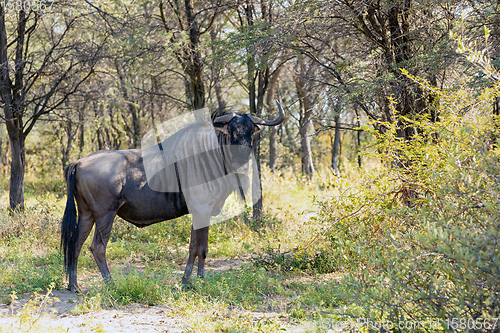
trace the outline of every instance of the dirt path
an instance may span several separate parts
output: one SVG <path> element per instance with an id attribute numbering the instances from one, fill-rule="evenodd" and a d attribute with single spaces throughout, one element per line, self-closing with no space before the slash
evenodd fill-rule
<path id="1" fill-rule="evenodd" d="M 59 311 L 49 316 L 42 317 L 37 323 L 39 327 L 52 328 L 56 331 L 71 332 L 121 332 L 125 333 L 132 332 L 181 332 L 186 331 L 187 327 L 182 318 L 172 318 L 165 315 L 167 309 L 163 306 L 152 306 L 150 307 L 138 304 L 133 304 L 120 309 L 110 310 L 102 310 L 95 312 L 91 312 L 81 315 L 72 315 L 68 313 L 77 303 L 67 303 L 70 299 L 75 300 L 77 297 L 72 293 L 68 291 L 54 291 L 53 293 L 60 301 L 55 303 L 46 310 L 50 313 L 54 310 Z M 5 304 L 0 309 L 2 316 L 0 316 L 0 325 L 7 327 L 11 326 L 15 328 L 19 326 L 19 320 L 16 316 L 4 316 Z"/>
<path id="2" fill-rule="evenodd" d="M 190 318 L 174 317 L 168 316 L 169 310 L 163 305 L 148 306 L 140 304 L 129 305 L 118 309 L 93 311 L 80 315 L 70 314 L 76 305 L 82 302 L 84 297 L 66 290 L 53 290 L 52 297 L 59 300 L 45 306 L 44 312 L 49 315 L 42 316 L 37 322 L 39 327 L 44 327 L 51 331 L 49 327 L 53 328 L 52 332 L 128 332 L 182 332 L 190 329 L 187 322 Z M 0 326 L 18 328 L 20 318 L 11 314 L 17 314 L 28 302 L 33 293 L 23 295 L 11 305 L 0 304 Z M 215 260 L 207 261 L 206 266 L 208 271 L 215 272 L 231 269 L 235 269 L 245 262 L 241 260 Z M 181 279 L 183 266 L 174 271 Z"/>

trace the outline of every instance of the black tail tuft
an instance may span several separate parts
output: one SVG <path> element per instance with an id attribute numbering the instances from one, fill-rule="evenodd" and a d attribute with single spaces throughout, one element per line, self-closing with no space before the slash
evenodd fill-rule
<path id="1" fill-rule="evenodd" d="M 75 202 L 76 186 L 75 180 L 76 168 L 76 164 L 72 163 L 65 169 L 65 177 L 67 184 L 67 202 L 61 226 L 61 245 L 64 256 L 64 267 L 67 277 L 70 271 L 76 268 L 75 253 L 79 235 L 79 230 L 77 220 L 76 206 Z"/>

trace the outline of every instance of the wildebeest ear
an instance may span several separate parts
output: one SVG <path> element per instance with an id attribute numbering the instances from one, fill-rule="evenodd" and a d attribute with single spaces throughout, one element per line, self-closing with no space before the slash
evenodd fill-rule
<path id="1" fill-rule="evenodd" d="M 227 135 L 229 135 L 228 126 L 228 124 L 226 124 L 222 126 L 214 126 L 215 129 Z"/>
<path id="2" fill-rule="evenodd" d="M 263 126 L 258 124 L 255 124 L 254 127 L 253 133 L 251 134 L 256 134 L 263 130 Z"/>

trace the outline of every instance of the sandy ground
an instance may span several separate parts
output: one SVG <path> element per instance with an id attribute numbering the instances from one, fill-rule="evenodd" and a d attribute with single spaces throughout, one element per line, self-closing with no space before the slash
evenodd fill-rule
<path id="1" fill-rule="evenodd" d="M 73 332 L 86 332 L 90 331 L 103 332 L 182 332 L 188 328 L 181 318 L 170 318 L 165 315 L 166 308 L 162 306 L 153 306 L 149 307 L 142 305 L 134 304 L 115 310 L 104 310 L 88 313 L 81 315 L 72 315 L 68 313 L 76 304 L 77 297 L 72 293 L 68 291 L 54 291 L 53 293 L 60 301 L 55 303 L 47 309 L 49 313 L 54 310 L 58 311 L 51 315 L 43 317 L 38 324 L 41 327 L 52 327 L 62 331 Z M 2 305 L 0 309 L 2 315 L 0 318 L 0 325 L 8 327 L 12 324 L 13 331 L 18 325 L 18 318 L 11 316 L 4 316 L 6 306 Z M 71 298 L 76 303 L 67 303 Z M 10 307 L 8 307 L 7 313 L 10 313 Z"/>
<path id="2" fill-rule="evenodd" d="M 168 310 L 165 306 L 148 306 L 140 304 L 134 304 L 117 309 L 95 311 L 80 315 L 74 315 L 69 312 L 84 298 L 66 290 L 54 290 L 51 295 L 59 300 L 47 305 L 45 312 L 49 314 L 44 316 L 36 323 L 41 327 L 47 327 L 50 333 L 50 327 L 58 328 L 54 331 L 81 332 L 162 332 L 183 332 L 190 329 L 183 318 L 174 318 L 167 316 Z M 0 304 L 0 326 L 5 327 L 11 327 L 13 331 L 18 326 L 19 318 L 13 315 L 25 306 L 32 295 L 26 294 L 16 300 L 13 305 Z M 211 260 L 206 263 L 207 271 L 215 272 L 230 269 L 237 269 L 245 261 L 235 260 Z M 178 272 L 180 280 L 183 267 L 179 267 Z"/>

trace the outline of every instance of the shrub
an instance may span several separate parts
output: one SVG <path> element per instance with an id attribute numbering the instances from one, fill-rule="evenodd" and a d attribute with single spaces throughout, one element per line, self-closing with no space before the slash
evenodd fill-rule
<path id="1" fill-rule="evenodd" d="M 434 123 L 423 117 L 406 118 L 401 115 L 399 124 L 404 123 L 415 128 L 415 133 L 411 141 L 403 141 L 397 134 L 397 124 L 382 123 L 386 132 L 372 132 L 377 138 L 377 156 L 387 164 L 368 184 L 346 189 L 342 197 L 322 203 L 322 213 L 330 226 L 323 233 L 322 241 L 332 248 L 339 270 L 346 273 L 343 281 L 345 302 L 358 305 L 351 315 L 375 321 L 389 320 L 394 323 L 398 322 L 438 320 L 442 328 L 453 330 L 484 330 L 486 322 L 491 326 L 500 315 L 500 255 L 499 251 L 500 235 L 500 151 L 497 141 L 500 136 L 499 119 L 488 112 L 492 98 L 499 95 L 499 83 L 492 88 L 487 88 L 478 94 L 472 90 L 468 96 L 463 90 L 452 92 L 436 92 L 440 100 L 437 110 L 441 120 Z"/>

